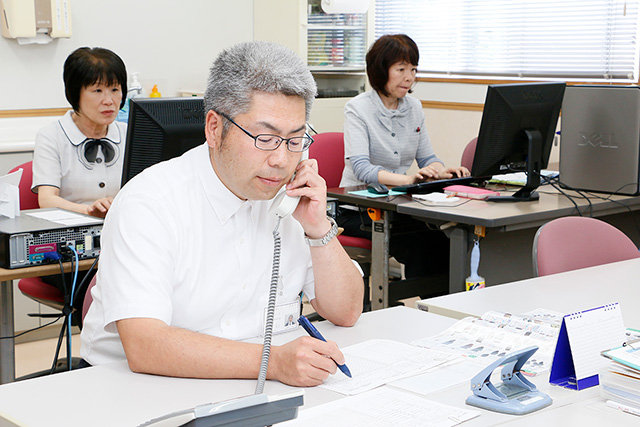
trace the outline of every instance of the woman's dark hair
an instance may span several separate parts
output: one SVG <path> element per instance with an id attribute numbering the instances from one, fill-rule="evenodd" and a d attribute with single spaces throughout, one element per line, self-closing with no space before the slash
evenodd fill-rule
<path id="1" fill-rule="evenodd" d="M 369 81 L 373 89 L 382 94 L 388 96 L 385 87 L 388 81 L 390 66 L 398 62 L 405 61 L 415 66 L 418 66 L 419 56 L 419 51 L 415 42 L 409 36 L 402 34 L 395 35 L 385 35 L 376 40 L 367 53 L 366 58 L 366 70 Z"/>
<path id="2" fill-rule="evenodd" d="M 122 92 L 122 99 L 120 109 L 125 106 L 127 90 L 127 74 L 124 62 L 118 55 L 108 49 L 83 47 L 77 49 L 69 55 L 64 64 L 63 76 L 66 97 L 75 112 L 79 112 L 79 107 L 80 93 L 83 88 L 96 84 L 104 84 L 110 86 L 120 85 Z"/>

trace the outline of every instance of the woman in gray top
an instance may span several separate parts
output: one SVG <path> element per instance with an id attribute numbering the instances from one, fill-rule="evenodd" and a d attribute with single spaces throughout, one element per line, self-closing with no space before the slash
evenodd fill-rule
<path id="1" fill-rule="evenodd" d="M 407 96 L 415 82 L 419 55 L 418 47 L 410 37 L 401 34 L 381 36 L 372 46 L 366 55 L 367 75 L 373 90 L 359 95 L 347 103 L 345 109 L 344 139 L 346 160 L 340 187 L 367 184 L 404 185 L 435 179 L 469 176 L 469 171 L 463 167 L 445 167 L 432 148 L 425 126 L 425 117 L 420 100 Z M 389 253 L 405 266 L 405 274 L 407 278 L 421 277 L 434 273 L 447 271 L 449 242 L 442 232 L 428 229 L 423 222 L 406 218 L 409 228 L 401 227 L 408 232 L 400 233 L 392 230 Z M 366 228 L 371 222 L 366 215 L 347 207 L 339 210 L 338 223 L 347 235 L 371 238 L 371 233 Z M 414 174 L 405 174 L 415 159 L 420 169 Z"/>
<path id="2" fill-rule="evenodd" d="M 463 167 L 446 167 L 436 156 L 429 140 L 425 125 L 425 118 L 421 103 L 418 99 L 407 96 L 415 82 L 419 55 L 418 47 L 412 39 L 405 35 L 383 35 L 372 46 L 366 56 L 368 77 L 373 90 L 361 94 L 346 104 L 344 131 L 346 161 L 341 183 L 341 187 L 374 183 L 389 185 L 403 185 L 416 183 L 431 179 L 442 179 L 469 175 L 469 171 Z M 415 159 L 420 169 L 415 174 L 405 175 Z"/>

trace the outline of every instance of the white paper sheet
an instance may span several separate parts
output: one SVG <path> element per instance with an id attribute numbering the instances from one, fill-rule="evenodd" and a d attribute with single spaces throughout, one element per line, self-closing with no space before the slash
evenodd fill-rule
<path id="1" fill-rule="evenodd" d="M 434 402 L 412 394 L 387 387 L 382 387 L 362 394 L 341 399 L 322 405 L 300 411 L 297 418 L 278 425 L 291 427 L 296 426 L 313 427 L 317 426 L 346 427 L 411 427 L 415 426 L 428 427 L 447 427 L 454 426 L 480 415 L 479 411 L 455 407 Z"/>
<path id="2" fill-rule="evenodd" d="M 69 211 L 58 209 L 54 210 L 48 211 L 40 211 L 28 214 L 34 217 L 46 220 L 67 226 L 98 224 L 102 223 L 103 219 L 89 217 Z"/>
<path id="3" fill-rule="evenodd" d="M 376 339 L 364 342 L 341 349 L 346 359 L 346 363 L 352 374 L 352 378 L 348 378 L 339 371 L 334 375 L 330 376 L 320 387 L 326 388 L 347 395 L 354 395 L 380 386 L 394 380 L 418 374 L 456 358 L 458 356 L 436 350 L 422 348 L 391 340 Z"/>
<path id="4" fill-rule="evenodd" d="M 389 384 L 395 387 L 423 395 L 434 393 L 464 383 L 469 384 L 472 378 L 484 368 L 486 364 L 473 359 L 465 358 L 460 358 L 437 367 L 418 375 L 394 381 Z"/>

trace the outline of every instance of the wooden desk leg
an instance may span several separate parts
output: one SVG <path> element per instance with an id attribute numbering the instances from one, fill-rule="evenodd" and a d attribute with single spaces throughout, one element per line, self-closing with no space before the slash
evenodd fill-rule
<path id="1" fill-rule="evenodd" d="M 11 337 L 15 334 L 14 327 L 13 286 L 13 282 L 9 280 L 0 282 L 0 336 L 5 337 Z M 14 338 L 0 339 L 0 384 L 3 384 L 15 381 L 15 355 Z"/>
<path id="2" fill-rule="evenodd" d="M 465 283 L 467 271 L 468 237 L 468 231 L 466 227 L 454 227 L 450 235 L 450 258 L 449 281 L 449 294 L 460 292 L 465 290 Z"/>
<path id="3" fill-rule="evenodd" d="M 372 222 L 372 250 L 371 281 L 371 309 L 375 310 L 389 307 L 389 242 L 390 228 L 389 213 L 383 211 L 381 220 Z"/>

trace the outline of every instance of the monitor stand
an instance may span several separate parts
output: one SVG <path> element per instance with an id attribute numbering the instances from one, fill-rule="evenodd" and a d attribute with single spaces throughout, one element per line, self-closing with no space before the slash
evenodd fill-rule
<path id="1" fill-rule="evenodd" d="M 539 200 L 539 194 L 534 190 L 540 186 L 540 172 L 542 168 L 542 134 L 537 130 L 524 130 L 528 142 L 527 171 L 526 170 L 527 180 L 526 185 L 511 196 L 497 196 L 489 197 L 485 200 L 496 202 L 511 202 L 534 201 Z"/>

